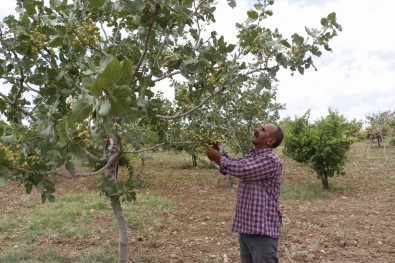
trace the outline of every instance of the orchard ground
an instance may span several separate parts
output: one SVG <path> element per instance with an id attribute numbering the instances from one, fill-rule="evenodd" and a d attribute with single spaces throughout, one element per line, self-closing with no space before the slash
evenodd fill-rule
<path id="1" fill-rule="evenodd" d="M 283 224 L 279 247 L 280 263 L 302 262 L 343 263 L 353 262 L 390 263 L 395 261 L 395 147 L 378 148 L 377 144 L 366 141 L 354 144 L 349 153 L 349 161 L 346 167 L 346 175 L 330 178 L 332 190 L 324 191 L 320 180 L 305 167 L 282 155 L 284 165 L 281 204 Z M 229 231 L 234 211 L 237 183 L 236 179 L 233 189 L 229 187 L 227 178 L 212 168 L 203 156 L 199 159 L 197 168 L 191 167 L 190 157 L 185 154 L 161 153 L 146 154 L 145 165 L 135 159 L 135 175 L 142 187 L 137 190 L 137 202 L 123 206 L 129 227 L 129 262 L 239 262 L 237 236 Z M 118 230 L 108 200 L 100 196 L 95 186 L 96 178 L 79 178 L 75 180 L 59 179 L 56 195 L 57 202 L 42 204 L 38 192 L 26 195 L 23 187 L 10 180 L 0 190 L 0 262 L 117 262 Z"/>

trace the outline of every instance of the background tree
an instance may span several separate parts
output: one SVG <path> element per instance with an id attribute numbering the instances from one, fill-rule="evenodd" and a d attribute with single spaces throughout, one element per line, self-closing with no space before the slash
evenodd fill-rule
<path id="1" fill-rule="evenodd" d="M 99 180 L 100 191 L 109 198 L 119 226 L 119 257 L 121 262 L 127 262 L 127 226 L 120 202 L 135 200 L 130 177 L 121 180 L 117 178 L 118 162 L 124 154 L 135 154 L 170 144 L 171 138 L 167 135 L 164 123 L 187 116 L 210 101 L 214 97 L 242 87 L 247 81 L 254 83 L 257 89 L 274 81 L 281 67 L 303 74 L 305 69 L 314 66 L 312 57 L 321 55 L 323 50 L 330 50 L 329 41 L 342 29 L 336 21 L 336 14 L 332 13 L 321 19 L 321 29 L 306 28 L 307 37 L 294 33 L 289 41 L 276 30 L 263 27 L 263 21 L 274 13 L 269 9 L 274 1 L 258 1 L 248 13 L 247 22 L 237 25 L 239 42 L 228 44 L 223 37 L 213 30 L 208 36 L 203 33 L 206 26 L 215 21 L 214 14 L 215 8 L 213 0 L 123 1 L 101 0 L 52 0 L 48 1 L 28 0 L 17 0 L 18 15 L 5 17 L 1 26 L 0 43 L 0 77 L 8 86 L 0 92 L 0 112 L 15 129 L 2 138 L 2 156 L 1 166 L 6 167 L 30 192 L 34 186 L 40 191 L 42 200 L 54 201 L 55 178 L 61 176 L 67 178 L 103 175 Z M 168 102 L 154 95 L 153 87 L 174 88 L 177 81 L 188 88 L 187 96 L 194 99 L 182 109 L 169 110 Z M 137 126 L 157 131 L 159 143 L 146 148 L 126 135 L 126 131 Z M 100 164 L 100 170 L 81 171 L 77 160 L 85 160 Z M 16 154 L 11 161 L 7 156 L 8 150 Z M 237 1 L 227 0 L 230 6 L 235 7 Z M 138 148 L 124 148 L 133 145 Z"/>
<path id="2" fill-rule="evenodd" d="M 389 110 L 387 111 L 375 113 L 370 113 L 365 116 L 366 122 L 368 125 L 367 129 L 368 133 L 368 139 L 371 139 L 372 141 L 376 140 L 378 144 L 379 147 L 381 147 L 380 142 L 384 140 L 385 137 L 389 136 L 389 137 L 393 136 L 393 135 L 395 128 L 395 111 L 393 112 Z"/>
<path id="3" fill-rule="evenodd" d="M 267 83 L 269 87 L 253 86 L 257 84 L 247 82 L 245 85 L 237 89 L 232 89 L 222 96 L 218 96 L 214 98 L 212 103 L 206 105 L 201 108 L 199 117 L 204 118 L 204 122 L 214 128 L 221 136 L 223 141 L 233 152 L 245 155 L 249 152 L 252 146 L 248 139 L 256 127 L 268 122 L 276 122 L 279 118 L 279 110 L 284 109 L 284 105 L 276 102 L 276 88 Z"/>
<path id="4" fill-rule="evenodd" d="M 211 103 L 204 105 L 199 109 L 187 116 L 181 119 L 178 123 L 174 124 L 173 130 L 181 132 L 177 136 L 178 140 L 183 141 L 190 141 L 190 144 L 178 145 L 173 148 L 179 150 L 184 150 L 191 154 L 193 160 L 196 160 L 196 154 L 202 153 L 208 145 L 223 144 L 234 152 L 246 155 L 250 150 L 252 146 L 248 139 L 256 127 L 268 122 L 276 122 L 279 118 L 279 110 L 284 109 L 284 105 L 276 102 L 276 88 L 268 84 L 269 88 L 257 88 L 251 84 L 247 83 L 240 88 L 230 90 L 221 96 L 216 96 Z M 186 86 L 179 85 L 176 90 L 176 100 L 178 109 L 189 105 L 191 98 L 187 97 L 188 90 Z M 192 166 L 197 166 L 195 161 Z"/>
<path id="5" fill-rule="evenodd" d="M 326 117 L 319 120 L 312 124 L 309 123 L 309 111 L 301 117 L 297 118 L 291 123 L 285 136 L 285 140 L 284 153 L 290 156 L 298 162 L 309 165 L 322 181 L 323 189 L 330 189 L 329 178 L 337 174 L 344 175 L 344 166 L 347 160 L 347 152 L 351 144 L 351 139 L 344 136 L 349 125 L 344 117 L 338 113 L 329 109 L 329 113 Z"/>

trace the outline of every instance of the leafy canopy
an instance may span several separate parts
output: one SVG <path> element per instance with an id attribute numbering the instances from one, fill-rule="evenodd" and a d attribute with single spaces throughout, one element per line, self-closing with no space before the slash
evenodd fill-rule
<path id="1" fill-rule="evenodd" d="M 226 103 L 219 96 L 227 96 L 231 102 L 240 91 L 247 96 L 263 89 L 270 89 L 280 68 L 303 74 L 306 69 L 314 66 L 312 58 L 329 49 L 329 42 L 342 29 L 336 20 L 336 14 L 332 13 L 321 20 L 321 29 L 306 28 L 306 35 L 293 34 L 288 40 L 277 29 L 272 30 L 263 26 L 263 21 L 274 14 L 269 8 L 275 1 L 258 1 L 248 13 L 246 22 L 237 24 L 237 43 L 228 43 L 224 37 L 215 31 L 203 34 L 207 24 L 214 23 L 215 0 L 120 1 L 104 0 L 52 0 L 48 1 L 28 0 L 17 0 L 17 16 L 7 16 L 1 25 L 0 46 L 0 77 L 10 89 L 0 91 L 0 112 L 14 128 L 12 132 L 5 132 L 1 140 L 2 145 L 10 151 L 18 154 L 13 161 L 1 161 L 3 182 L 6 169 L 12 171 L 30 191 L 32 186 L 38 187 L 42 193 L 42 200 L 53 199 L 54 186 L 52 176 L 74 177 L 95 175 L 107 172 L 109 177 L 114 178 L 114 167 L 122 155 L 136 153 L 172 142 L 171 120 L 197 117 L 190 114 L 217 98 L 216 103 Z M 99 163 L 102 168 L 85 172 L 79 171 L 75 161 L 89 159 L 90 163 Z M 173 103 L 160 96 L 167 89 L 175 90 L 176 98 Z M 131 137 L 128 131 L 147 131 Z M 231 7 L 236 6 L 236 0 L 227 0 Z M 161 94 L 155 94 L 154 89 L 160 89 Z"/>
<path id="2" fill-rule="evenodd" d="M 350 147 L 352 139 L 345 137 L 349 127 L 348 123 L 344 117 L 335 111 L 329 109 L 329 113 L 326 117 L 319 120 L 312 124 L 308 122 L 310 111 L 306 112 L 304 115 L 290 122 L 285 137 L 284 153 L 298 162 L 309 165 L 316 173 L 320 179 L 322 179 L 324 188 L 329 188 L 328 177 L 332 177 L 336 174 L 344 174 L 344 166 L 347 160 L 347 153 Z"/>

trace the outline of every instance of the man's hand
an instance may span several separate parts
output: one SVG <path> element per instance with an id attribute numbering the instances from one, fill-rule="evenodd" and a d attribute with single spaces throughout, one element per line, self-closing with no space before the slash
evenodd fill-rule
<path id="1" fill-rule="evenodd" d="M 215 162 L 219 165 L 220 165 L 221 157 L 222 157 L 218 150 L 214 149 L 213 147 L 209 147 L 208 149 L 207 147 L 206 153 L 207 157 L 211 160 Z"/>
<path id="2" fill-rule="evenodd" d="M 209 141 L 208 144 L 210 147 L 218 151 L 220 151 L 218 142 L 213 142 Z"/>

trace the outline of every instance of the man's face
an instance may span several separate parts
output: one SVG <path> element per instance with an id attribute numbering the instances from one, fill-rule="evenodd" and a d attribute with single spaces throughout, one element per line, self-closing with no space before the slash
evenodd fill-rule
<path id="1" fill-rule="evenodd" d="M 276 140 L 273 136 L 274 132 L 277 131 L 277 127 L 275 125 L 271 124 L 267 124 L 263 126 L 256 128 L 255 131 L 250 140 L 255 146 L 255 148 L 272 148 L 272 146 L 275 142 Z"/>

